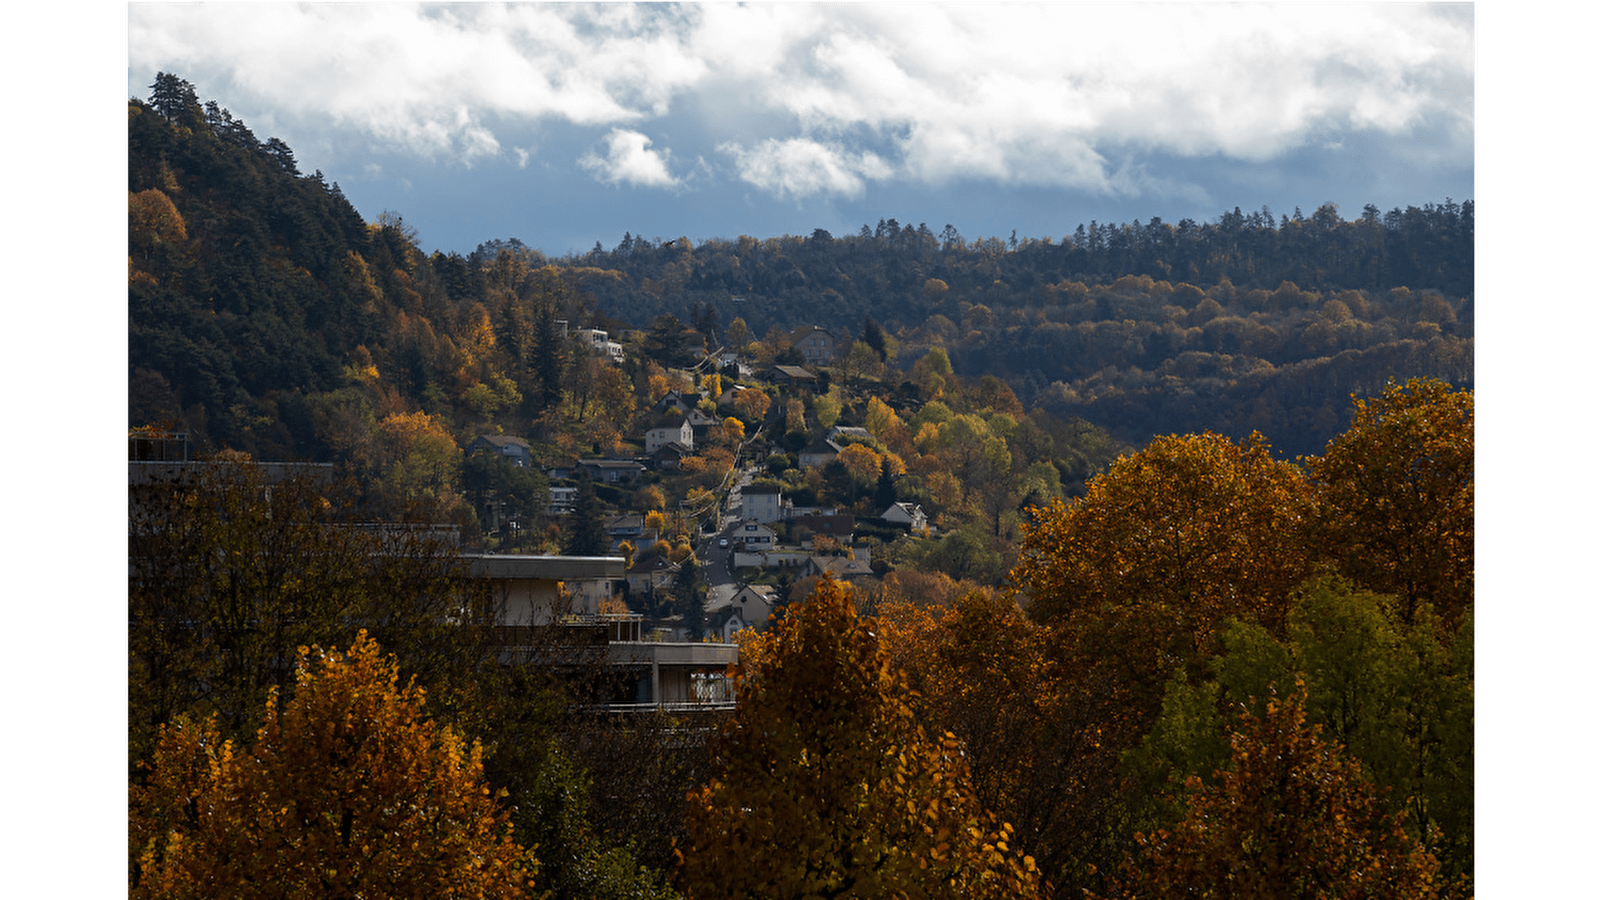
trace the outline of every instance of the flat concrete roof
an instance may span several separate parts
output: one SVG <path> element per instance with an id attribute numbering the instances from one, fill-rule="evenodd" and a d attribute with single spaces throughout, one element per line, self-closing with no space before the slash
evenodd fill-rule
<path id="1" fill-rule="evenodd" d="M 671 643 L 663 642 L 613 642 L 608 645 L 610 661 L 614 664 L 647 665 L 653 663 L 663 666 L 705 666 L 718 667 L 738 662 L 738 645 L 700 642 Z"/>
<path id="2" fill-rule="evenodd" d="M 563 556 L 508 554 L 463 554 L 469 565 L 469 574 L 474 577 L 496 579 L 534 579 L 571 581 L 617 579 L 624 578 L 625 559 L 619 556 Z"/>

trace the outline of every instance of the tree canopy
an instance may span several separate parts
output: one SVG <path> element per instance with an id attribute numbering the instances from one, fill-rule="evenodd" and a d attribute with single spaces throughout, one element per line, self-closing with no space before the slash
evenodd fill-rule
<path id="1" fill-rule="evenodd" d="M 527 897 L 538 861 L 512 839 L 506 811 L 484 783 L 481 748 L 424 715 L 424 692 L 413 683 L 399 685 L 399 666 L 362 632 L 347 653 L 300 647 L 296 658 L 294 691 L 285 698 L 272 689 L 256 739 L 246 745 L 222 738 L 214 720 L 197 721 L 181 716 L 162 728 L 146 784 L 134 786 L 130 800 L 131 892 L 133 897 Z"/>
<path id="2" fill-rule="evenodd" d="M 679 852 L 679 885 L 689 897 L 1017 897 L 1038 895 L 1041 880 L 1033 861 L 1008 845 L 1013 830 L 983 811 L 973 794 L 960 742 L 950 735 L 928 736 L 916 723 L 902 677 L 888 666 L 872 619 L 858 619 L 847 587 L 825 579 L 805 602 L 792 610 L 742 662 L 737 676 L 739 707 L 716 744 L 713 774 L 691 797 L 687 841 Z"/>

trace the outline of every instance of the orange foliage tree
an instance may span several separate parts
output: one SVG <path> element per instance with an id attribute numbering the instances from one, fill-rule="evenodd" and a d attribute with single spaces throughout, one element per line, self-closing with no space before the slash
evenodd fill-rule
<path id="1" fill-rule="evenodd" d="M 756 388 L 746 388 L 735 392 L 733 399 L 733 404 L 740 417 L 747 422 L 758 424 L 763 421 L 771 405 L 771 400 L 766 393 Z"/>
<path id="2" fill-rule="evenodd" d="M 744 654 L 737 674 L 738 708 L 717 742 L 711 778 L 689 796 L 688 839 L 678 850 L 678 886 L 690 897 L 1026 897 L 1040 894 L 1040 877 L 1033 861 L 1011 848 L 1012 830 L 983 810 L 972 790 L 961 744 L 953 735 L 929 737 L 915 721 L 904 680 L 891 666 L 882 650 L 875 620 L 858 618 L 848 589 L 829 578 Z"/>
<path id="3" fill-rule="evenodd" d="M 1084 497 L 1069 505 L 1057 500 L 1038 512 L 1036 523 L 1024 527 L 1025 540 L 1013 578 L 1031 598 L 1033 618 L 1058 626 L 1071 654 L 1112 663 L 1150 698 L 1158 696 L 1160 685 L 1178 666 L 1195 670 L 1214 650 L 1216 628 L 1231 617 L 1259 622 L 1281 635 L 1292 588 L 1310 574 L 1314 563 L 1305 539 L 1308 493 L 1303 473 L 1293 464 L 1274 459 L 1258 434 L 1242 444 L 1208 433 L 1155 438 L 1143 451 L 1117 459 L 1108 472 L 1090 482 Z"/>
<path id="4" fill-rule="evenodd" d="M 1317 543 L 1333 558 L 1341 572 L 1364 588 L 1400 597 L 1403 617 L 1410 622 L 1419 603 L 1428 602 L 1447 623 L 1456 623 L 1474 596 L 1474 395 L 1433 379 L 1412 379 L 1402 384 L 1392 383 L 1376 398 L 1356 400 L 1352 426 L 1329 443 L 1323 456 L 1306 461 L 1317 498 Z"/>
<path id="5" fill-rule="evenodd" d="M 362 632 L 347 654 L 300 648 L 293 696 L 281 703 L 274 689 L 253 745 L 244 748 L 222 738 L 214 718 L 196 722 L 181 716 L 162 730 L 146 784 L 131 788 L 129 824 L 131 897 L 263 897 L 523 897 L 529 894 L 538 861 L 512 840 L 507 812 L 483 782 L 481 748 L 424 716 L 424 692 L 413 684 L 399 686 L 398 664 Z"/>
<path id="6" fill-rule="evenodd" d="M 885 650 L 913 687 L 918 718 L 927 728 L 952 731 L 966 748 L 978 801 L 1014 826 L 1016 838 L 1064 897 L 1091 880 L 1093 860 L 1118 856 L 1107 824 L 1119 818 L 1120 749 L 1137 738 L 1138 718 L 1130 715 L 1118 694 L 1092 679 L 1070 680 L 1056 661 L 1051 630 L 1027 619 L 1013 598 L 997 591 L 971 589 L 936 606 L 922 597 L 908 599 L 888 581 L 903 573 L 895 572 L 885 582 L 885 600 L 878 607 Z"/>

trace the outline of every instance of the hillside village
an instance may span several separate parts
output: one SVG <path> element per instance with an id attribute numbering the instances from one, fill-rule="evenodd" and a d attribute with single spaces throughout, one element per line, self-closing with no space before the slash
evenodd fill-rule
<path id="1" fill-rule="evenodd" d="M 813 411 L 819 384 L 831 376 L 838 338 L 826 329 L 812 326 L 788 336 L 805 359 L 803 364 L 774 363 L 763 368 L 756 359 L 731 352 L 708 353 L 700 346 L 695 367 L 664 371 L 673 384 L 699 386 L 669 390 L 636 420 L 641 428 L 606 456 L 538 459 L 529 439 L 505 433 L 477 435 L 463 450 L 468 458 L 481 454 L 518 469 L 537 471 L 547 480 L 548 502 L 532 516 L 507 513 L 503 491 L 487 487 L 478 497 L 477 519 L 485 525 L 477 548 L 486 553 L 514 552 L 527 544 L 518 534 L 568 526 L 572 516 L 597 517 L 604 525 L 604 554 L 625 560 L 624 576 L 602 584 L 570 585 L 578 614 L 596 615 L 626 610 L 641 617 L 643 633 L 653 640 L 733 642 L 741 629 L 764 630 L 772 616 L 792 599 L 791 586 L 826 576 L 849 582 L 883 575 L 890 569 L 880 549 L 905 535 L 930 536 L 938 533 L 920 503 L 891 498 L 889 490 L 847 505 L 818 503 L 815 488 L 849 445 L 882 449 L 881 440 L 865 427 L 839 424 L 824 428 L 808 419 L 806 428 L 786 421 L 791 401 Z M 599 329 L 581 329 L 575 343 L 612 367 L 628 364 L 623 345 Z M 750 418 L 748 436 L 734 440 L 729 430 L 746 426 L 739 416 L 757 407 L 739 397 L 746 392 L 766 398 L 766 414 Z M 709 448 L 729 467 L 708 479 L 700 466 Z M 807 440 L 791 457 L 766 438 L 776 431 L 788 446 Z M 589 481 L 597 499 L 579 510 L 581 481 Z M 793 491 L 776 477 L 787 473 L 809 487 Z M 676 509 L 662 508 L 656 498 L 683 496 Z M 711 484 L 691 497 L 693 484 Z M 912 417 L 916 406 L 901 407 Z"/>

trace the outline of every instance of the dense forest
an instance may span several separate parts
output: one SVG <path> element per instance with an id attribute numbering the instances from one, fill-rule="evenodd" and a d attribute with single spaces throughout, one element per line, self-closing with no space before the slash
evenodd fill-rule
<path id="1" fill-rule="evenodd" d="M 879 331 L 890 340 L 889 379 L 936 346 L 946 351 L 956 373 L 1000 377 L 1026 407 L 1093 422 L 1133 445 L 1158 434 L 1207 428 L 1239 438 L 1260 430 L 1284 453 L 1314 453 L 1344 425 L 1350 394 L 1376 392 L 1392 377 L 1426 376 L 1470 387 L 1473 373 L 1473 204 L 1448 201 L 1343 220 L 1330 204 L 1305 217 L 1233 210 L 1215 221 L 1082 226 L 1061 240 L 963 237 L 885 220 L 857 235 L 662 241 L 624 235 L 614 249 L 552 259 L 512 238 L 487 242 L 470 254 L 425 253 L 401 215 L 386 211 L 369 224 L 321 173 L 300 174 L 293 151 L 277 139 L 260 140 L 214 101 L 201 105 L 191 84 L 167 75 L 148 100 L 129 102 L 130 248 L 130 425 L 182 420 L 202 445 L 246 450 L 264 458 L 335 459 L 342 450 L 332 421 L 349 412 L 348 389 L 374 366 L 400 404 L 444 417 L 458 427 L 514 385 L 525 421 L 557 403 L 563 374 L 556 322 L 681 344 L 685 339 L 705 349 L 779 343 L 791 328 L 814 325 L 834 331 L 844 348 Z"/>
<path id="2" fill-rule="evenodd" d="M 465 254 L 431 252 L 397 211 L 364 218 L 338 188 L 175 75 L 161 74 L 147 100 L 129 99 L 129 425 L 133 436 L 179 430 L 212 466 L 195 482 L 130 489 L 129 880 L 132 896 L 300 895 L 644 897 L 788 896 L 1103 897 L 1255 896 L 1466 897 L 1473 872 L 1473 203 L 1390 210 L 1224 213 L 1214 222 L 1087 224 L 1061 239 L 978 238 L 885 220 L 854 235 L 696 240 L 623 237 L 615 247 L 555 258 L 507 237 Z M 602 518 L 637 514 L 660 539 L 617 553 L 682 566 L 653 617 L 704 613 L 694 541 L 737 465 L 797 503 L 854 513 L 872 573 L 851 582 L 742 571 L 780 589 L 772 627 L 741 644 L 736 708 L 711 722 L 663 713 L 622 722 L 583 707 L 604 671 L 506 663 L 488 596 L 463 573 L 458 549 L 581 555 L 612 553 Z M 586 457 L 643 458 L 642 436 L 674 401 L 705 417 L 691 454 L 627 487 L 577 480 L 574 513 L 551 513 L 553 471 Z M 825 327 L 838 350 L 800 385 L 773 368 L 806 362 L 796 336 Z M 335 462 L 328 478 L 268 483 L 254 459 Z M 468 448 L 478 436 L 515 437 L 529 446 L 526 468 Z M 901 501 L 927 512 L 927 528 L 891 528 L 882 510 Z M 802 454 L 838 435 L 833 461 L 806 466 Z M 600 354 L 582 328 L 605 330 L 620 352 Z M 374 529 L 403 520 L 457 526 L 452 529 Z"/>

